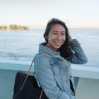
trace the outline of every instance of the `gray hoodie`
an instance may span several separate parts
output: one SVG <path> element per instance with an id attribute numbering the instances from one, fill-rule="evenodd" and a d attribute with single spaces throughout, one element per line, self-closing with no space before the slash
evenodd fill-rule
<path id="1" fill-rule="evenodd" d="M 70 64 L 73 63 L 78 64 L 82 64 L 87 62 L 87 59 L 79 43 L 76 39 L 73 39 L 71 42 L 71 46 L 73 53 L 72 57 L 68 58 L 68 60 L 63 58 L 64 57 L 61 57 L 59 52 L 53 50 L 46 46 L 42 43 L 39 47 L 39 51 L 37 55 L 35 56 L 34 61 L 34 75 L 38 82 L 40 86 L 41 86 L 45 93 L 48 98 L 49 99 L 75 99 L 75 95 L 74 97 L 73 93 L 70 88 L 70 80 L 72 77 L 71 78 L 70 68 Z M 78 82 L 78 78 L 74 79 L 73 84 L 74 89 L 76 89 L 76 86 Z"/>

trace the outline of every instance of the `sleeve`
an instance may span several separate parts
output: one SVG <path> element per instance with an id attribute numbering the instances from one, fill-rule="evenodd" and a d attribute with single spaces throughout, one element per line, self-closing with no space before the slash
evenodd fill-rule
<path id="1" fill-rule="evenodd" d="M 83 64 L 87 63 L 88 60 L 80 44 L 76 39 L 72 39 L 72 41 L 70 43 L 70 49 L 72 54 L 70 54 L 72 55 L 68 57 L 67 60 L 68 60 L 72 63 L 77 64 Z M 79 81 L 79 77 L 71 77 L 71 82 L 72 80 L 74 90 L 76 91 Z"/>
<path id="2" fill-rule="evenodd" d="M 71 53 L 71 57 L 70 55 L 67 59 L 68 60 L 72 63 L 77 64 L 84 64 L 88 62 L 86 61 L 88 61 L 86 56 L 80 44 L 76 39 L 72 39 L 72 41 L 70 43 L 70 48 L 72 55 Z"/>
<path id="3" fill-rule="evenodd" d="M 38 59 L 38 57 L 34 59 L 34 69 L 36 72 L 35 71 L 37 81 L 39 81 L 39 83 L 45 93 L 48 98 L 49 99 L 71 99 L 70 96 L 71 95 L 69 95 L 65 92 L 63 91 L 58 87 L 54 78 L 53 72 L 52 72 L 50 64 L 48 58 L 44 57 L 45 56 L 40 56 Z"/>

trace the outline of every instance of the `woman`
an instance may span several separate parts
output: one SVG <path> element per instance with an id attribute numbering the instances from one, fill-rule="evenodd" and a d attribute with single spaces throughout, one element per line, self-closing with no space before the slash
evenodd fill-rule
<path id="1" fill-rule="evenodd" d="M 87 62 L 87 59 L 80 45 L 76 39 L 72 39 L 69 34 L 68 29 L 64 22 L 58 19 L 51 19 L 48 23 L 44 34 L 45 42 L 41 43 L 39 47 L 39 51 L 37 55 L 35 56 L 34 61 L 34 73 L 35 77 L 38 82 L 38 83 L 42 88 L 48 98 L 49 99 L 73 99 L 75 98 L 74 94 L 76 87 L 74 82 L 73 84 L 71 80 L 70 79 L 72 78 L 70 72 L 70 64 L 72 63 L 79 64 L 83 64 Z M 76 80 L 76 85 L 77 83 L 77 78 Z"/>

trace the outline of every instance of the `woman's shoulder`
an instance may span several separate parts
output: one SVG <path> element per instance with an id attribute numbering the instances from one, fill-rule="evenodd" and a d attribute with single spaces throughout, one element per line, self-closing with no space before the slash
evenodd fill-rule
<path id="1" fill-rule="evenodd" d="M 46 69 L 49 69 L 50 67 L 50 60 L 49 56 L 47 56 L 44 54 L 36 54 L 34 60 L 34 70 L 36 71 L 40 71 L 38 70 L 42 71 Z"/>
<path id="2" fill-rule="evenodd" d="M 51 57 L 48 55 L 43 53 L 41 54 L 39 53 L 35 55 L 34 60 L 34 61 L 38 61 L 37 60 L 41 62 L 49 61 Z"/>

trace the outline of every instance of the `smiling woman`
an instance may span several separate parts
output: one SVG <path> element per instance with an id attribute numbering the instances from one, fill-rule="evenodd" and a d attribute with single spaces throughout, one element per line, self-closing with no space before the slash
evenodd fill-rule
<path id="1" fill-rule="evenodd" d="M 34 60 L 34 75 L 37 81 L 45 93 L 48 98 L 49 99 L 74 99 L 76 98 L 75 95 L 76 88 L 78 84 L 78 78 L 73 78 L 72 77 L 70 71 L 70 65 L 71 63 L 78 64 L 83 64 L 87 62 L 87 59 L 79 43 L 76 39 L 73 39 L 70 37 L 68 29 L 66 25 L 63 21 L 59 20 L 60 19 L 52 18 L 48 23 L 46 27 L 44 35 L 45 40 L 46 41 L 40 44 L 38 54 L 35 55 Z M 73 82 L 72 78 L 73 79 L 75 80 Z"/>
<path id="2" fill-rule="evenodd" d="M 49 43 L 46 45 L 54 50 L 56 50 L 60 48 L 63 44 L 66 38 L 65 35 L 65 31 L 64 27 L 63 27 L 59 24 L 57 24 L 53 26 L 49 34 L 48 39 Z M 47 37 L 46 38 L 47 40 Z"/>
<path id="3" fill-rule="evenodd" d="M 46 25 L 46 23 L 50 18 L 55 17 L 59 18 L 65 21 L 70 28 L 77 28 L 77 31 L 74 31 L 70 34 L 74 37 L 78 39 L 83 47 L 88 57 L 88 64 L 82 65 L 77 65 L 72 64 L 71 69 L 72 67 L 72 75 L 76 77 L 80 77 L 80 85 L 78 89 L 79 89 L 77 95 L 80 93 L 79 97 L 76 98 L 79 99 L 98 99 L 99 97 L 99 93 L 98 95 L 99 90 L 98 85 L 99 87 L 99 46 L 97 45 L 99 42 L 99 29 L 95 28 L 99 28 L 99 13 L 97 13 L 99 8 L 99 0 L 75 0 L 62 0 L 12 0 L 0 0 L 0 24 L 6 24 L 7 26 L 2 27 L 6 30 L 9 24 L 14 24 L 19 25 L 17 24 L 22 24 L 25 26 L 29 25 L 36 29 L 37 30 L 23 32 L 19 32 L 17 31 L 13 32 L 5 31 L 7 32 L 1 31 L 0 34 L 0 99 L 11 99 L 12 97 L 14 80 L 15 78 L 16 72 L 20 70 L 23 71 L 27 71 L 32 58 L 37 52 L 39 42 L 43 42 L 42 33 L 43 33 L 41 29 L 40 30 L 37 28 L 44 28 Z M 49 86 L 44 87 L 44 88 L 48 94 L 48 96 L 54 94 L 54 95 L 59 94 L 63 91 L 63 94 L 59 96 L 63 96 L 69 97 L 65 94 L 64 96 L 64 91 L 67 92 L 65 88 L 67 87 L 63 88 L 64 79 L 58 81 L 58 79 L 60 79 L 55 76 L 54 81 L 55 81 L 59 82 L 57 83 L 58 89 L 54 89 L 56 86 L 54 82 L 54 84 L 48 83 L 48 81 L 44 82 Z M 55 75 L 59 75 L 58 77 L 60 77 L 60 75 L 64 72 L 57 72 L 59 71 L 57 70 L 61 70 L 60 67 L 63 66 L 63 71 L 67 69 L 62 65 L 61 64 L 59 68 L 59 69 L 56 68 L 58 62 L 59 60 L 59 64 L 65 61 L 61 61 L 61 60 L 56 54 L 58 51 L 54 50 L 55 52 L 56 57 L 54 57 L 54 63 L 51 59 L 51 66 L 55 66 L 53 67 L 54 71 L 56 69 Z M 46 62 L 48 58 L 47 56 L 54 55 L 47 49 L 53 47 L 49 46 L 51 47 L 46 46 L 46 50 L 45 51 L 45 47 L 43 47 L 43 51 L 48 52 L 43 62 L 43 57 L 42 57 L 36 61 L 41 62 L 42 62 L 42 66 L 38 69 L 44 71 L 46 68 Z M 63 42 L 63 39 L 61 42 L 61 36 L 65 34 L 64 33 L 60 35 L 60 32 L 58 31 L 59 34 L 55 31 L 53 35 L 51 33 L 51 36 L 55 35 L 55 40 L 53 44 L 53 45 L 55 49 L 59 48 Z M 46 70 L 44 76 L 48 76 L 49 72 L 52 74 L 49 69 L 48 72 Z M 57 91 L 62 87 L 62 88 L 65 89 L 61 91 Z M 64 55 L 68 55 L 69 54 L 61 54 L 65 57 Z M 41 69 L 40 68 L 44 66 L 44 67 L 45 68 Z M 96 80 L 93 79 L 98 79 L 98 83 Z M 41 50 L 40 53 L 44 53 Z M 72 58 L 68 58 L 69 61 Z M 43 87 L 46 84 L 42 84 Z M 43 44 L 40 48 L 42 49 Z M 88 27 L 90 29 L 85 29 Z M 54 32 L 51 29 L 52 33 Z M 51 76 L 50 74 L 49 79 Z M 89 79 L 84 79 L 87 78 Z M 84 82 L 81 81 L 83 80 Z M 48 91 L 51 90 L 53 91 Z"/>

